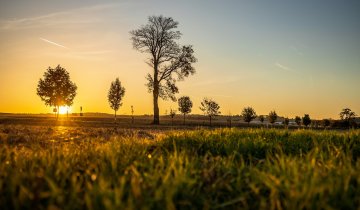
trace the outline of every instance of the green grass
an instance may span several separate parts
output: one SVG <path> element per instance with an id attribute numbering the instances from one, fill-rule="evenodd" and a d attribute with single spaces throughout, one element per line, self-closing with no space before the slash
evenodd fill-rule
<path id="1" fill-rule="evenodd" d="M 164 132 L 111 129 L 76 129 L 35 127 L 3 126 L 0 130 L 0 209 L 359 209 L 360 203 L 360 131 L 343 132 L 298 130 L 298 131 L 252 129 L 243 130 L 229 129 Z"/>

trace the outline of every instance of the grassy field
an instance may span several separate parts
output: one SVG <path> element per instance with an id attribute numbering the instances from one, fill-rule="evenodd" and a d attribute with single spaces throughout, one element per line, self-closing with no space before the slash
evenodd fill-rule
<path id="1" fill-rule="evenodd" d="M 360 131 L 325 131 L 270 129 L 220 129 L 208 130 L 200 129 L 176 131 L 157 129 L 132 129 L 108 127 L 38 126 L 8 124 L 0 126 L 0 209 L 188 209 L 359 209 L 360 203 Z"/>

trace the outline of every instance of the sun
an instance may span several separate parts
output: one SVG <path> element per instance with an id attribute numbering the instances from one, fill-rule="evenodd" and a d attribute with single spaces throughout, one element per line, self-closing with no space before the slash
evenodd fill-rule
<path id="1" fill-rule="evenodd" d="M 60 106 L 59 109 L 59 114 L 67 114 L 65 113 L 70 112 L 70 108 L 65 106 Z"/>

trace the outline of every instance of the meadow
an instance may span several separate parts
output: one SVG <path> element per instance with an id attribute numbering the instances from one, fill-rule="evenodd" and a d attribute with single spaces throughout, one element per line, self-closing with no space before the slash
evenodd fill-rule
<path id="1" fill-rule="evenodd" d="M 256 128 L 219 128 L 215 129 L 199 128 L 179 130 L 152 128 L 95 127 L 27 125 L 0 124 L 0 209 L 189 209 L 359 209 L 360 203 L 360 131 L 327 131 L 296 129 L 292 130 Z"/>

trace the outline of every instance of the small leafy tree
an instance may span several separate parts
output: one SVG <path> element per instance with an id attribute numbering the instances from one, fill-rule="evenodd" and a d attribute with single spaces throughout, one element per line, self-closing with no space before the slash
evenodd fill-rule
<path id="1" fill-rule="evenodd" d="M 179 112 L 180 111 L 183 115 L 183 123 L 185 126 L 185 115 L 191 112 L 191 111 L 193 104 L 189 97 L 187 96 L 183 96 L 178 99 Z"/>
<path id="2" fill-rule="evenodd" d="M 69 73 L 59 65 L 54 68 L 49 67 L 44 74 L 44 78 L 39 80 L 37 88 L 37 95 L 40 96 L 41 100 L 44 101 L 46 106 L 53 106 L 57 112 L 57 119 L 59 115 L 59 106 L 71 106 L 76 95 L 77 85 L 70 80 Z"/>
<path id="3" fill-rule="evenodd" d="M 242 112 L 241 114 L 245 122 L 249 123 L 248 124 L 248 126 L 250 122 L 257 117 L 255 110 L 251 107 L 245 107 Z"/>
<path id="4" fill-rule="evenodd" d="M 301 118 L 298 116 L 296 116 L 295 118 L 295 122 L 299 127 L 301 124 Z"/>
<path id="5" fill-rule="evenodd" d="M 346 125 L 350 127 L 351 123 L 351 122 L 355 117 L 356 116 L 355 112 L 354 112 L 349 108 L 345 108 L 339 113 L 341 114 L 339 114 L 342 121 L 346 123 Z"/>
<path id="6" fill-rule="evenodd" d="M 125 94 L 125 88 L 121 86 L 121 83 L 118 77 L 116 80 L 112 82 L 108 93 L 108 101 L 110 105 L 110 106 L 114 111 L 114 118 L 116 121 L 116 113 L 121 106 L 122 106 L 122 102 L 121 102 Z"/>
<path id="7" fill-rule="evenodd" d="M 271 124 L 275 123 L 275 121 L 276 121 L 278 116 L 276 112 L 275 111 L 271 111 L 268 116 L 268 119 Z"/>
<path id="8" fill-rule="evenodd" d="M 133 105 L 131 105 L 131 109 L 132 119 L 132 124 L 134 124 L 134 109 Z"/>
<path id="9" fill-rule="evenodd" d="M 310 114 L 305 114 L 303 118 L 302 117 L 302 122 L 305 127 L 309 127 L 307 126 L 311 124 L 311 119 L 309 115 Z"/>
<path id="10" fill-rule="evenodd" d="M 285 119 L 284 117 L 284 122 L 283 122 L 286 127 L 288 127 L 289 123 L 289 118 L 287 116 Z"/>
<path id="11" fill-rule="evenodd" d="M 263 125 L 264 119 L 265 121 L 265 117 L 262 115 L 259 116 L 259 120 Z"/>
<path id="12" fill-rule="evenodd" d="M 170 113 L 169 113 L 172 120 L 171 124 L 173 125 L 173 119 L 176 115 L 176 110 L 174 110 L 170 108 Z"/>
<path id="13" fill-rule="evenodd" d="M 212 117 L 217 116 L 222 113 L 219 111 L 220 107 L 217 102 L 213 101 L 212 99 L 204 98 L 202 102 L 201 101 L 201 106 L 199 107 L 201 111 L 203 111 L 205 115 L 209 116 L 210 126 L 212 125 Z"/>

